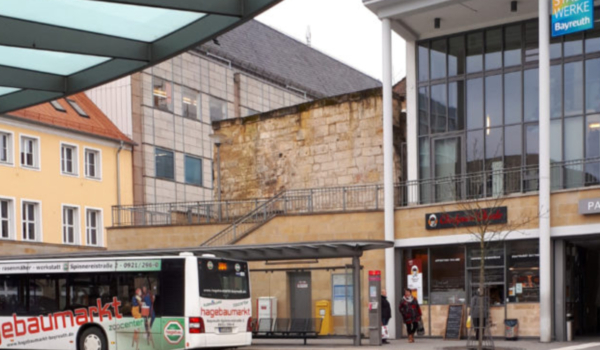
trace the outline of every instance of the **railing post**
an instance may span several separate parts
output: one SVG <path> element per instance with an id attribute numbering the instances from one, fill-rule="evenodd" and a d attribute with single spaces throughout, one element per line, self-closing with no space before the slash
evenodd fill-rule
<path id="1" fill-rule="evenodd" d="M 343 211 L 346 211 L 346 190 L 347 190 L 345 186 L 343 188 Z"/>
<path id="2" fill-rule="evenodd" d="M 308 212 L 312 213 L 313 211 L 313 189 L 310 189 L 310 194 L 308 200 Z"/>
<path id="3" fill-rule="evenodd" d="M 378 210 L 379 206 L 379 185 L 376 185 L 375 188 L 375 210 Z"/>

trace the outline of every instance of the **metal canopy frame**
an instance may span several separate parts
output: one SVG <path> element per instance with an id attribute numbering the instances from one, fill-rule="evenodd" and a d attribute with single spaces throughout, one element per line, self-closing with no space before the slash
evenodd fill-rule
<path id="1" fill-rule="evenodd" d="M 361 346 L 361 295 L 360 258 L 365 251 L 385 249 L 394 247 L 394 242 L 375 240 L 362 240 L 360 241 L 333 241 L 292 243 L 259 245 L 237 245 L 214 247 L 197 247 L 139 250 L 109 251 L 90 252 L 16 256 L 2 257 L 0 262 L 7 261 L 39 259 L 59 259 L 90 258 L 99 259 L 111 257 L 176 256 L 183 252 L 189 252 L 199 256 L 203 254 L 213 254 L 220 258 L 225 258 L 249 261 L 281 261 L 317 259 L 352 258 L 353 275 L 354 313 L 353 317 L 354 331 L 354 346 Z"/>
<path id="2" fill-rule="evenodd" d="M 128 7 L 135 6 L 164 10 L 205 14 L 201 18 L 188 24 L 184 23 L 177 29 L 149 42 L 68 27 L 69 23 L 62 25 L 44 23 L 10 16 L 0 10 L 0 48 L 32 49 L 46 52 L 94 56 L 109 59 L 104 62 L 84 69 L 69 75 L 56 74 L 9 65 L 0 65 L 0 88 L 15 88 L 20 90 L 0 95 L 0 113 L 5 113 L 77 93 L 131 74 L 157 64 L 216 37 L 242 24 L 280 2 L 282 0 L 74 0 L 74 2 L 99 3 Z M 33 8 L 28 11 L 37 11 Z"/>

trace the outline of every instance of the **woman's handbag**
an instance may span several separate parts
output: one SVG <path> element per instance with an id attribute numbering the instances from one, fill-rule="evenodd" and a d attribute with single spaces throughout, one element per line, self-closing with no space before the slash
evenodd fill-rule
<path id="1" fill-rule="evenodd" d="M 150 315 L 150 308 L 151 307 L 144 305 L 142 307 L 141 314 L 142 312 L 142 317 L 149 317 Z"/>
<path id="2" fill-rule="evenodd" d="M 422 336 L 423 336 L 425 332 L 422 320 L 419 320 L 418 325 L 417 331 L 417 335 Z"/>

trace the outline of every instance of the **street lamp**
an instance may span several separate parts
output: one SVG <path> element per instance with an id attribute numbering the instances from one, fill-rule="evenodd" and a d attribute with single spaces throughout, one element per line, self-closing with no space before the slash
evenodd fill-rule
<path id="1" fill-rule="evenodd" d="M 217 198 L 218 202 L 218 218 L 220 222 L 222 218 L 221 201 L 221 186 L 220 155 L 220 147 L 226 138 L 222 135 L 218 134 L 210 134 L 209 137 L 217 148 L 217 161 L 216 159 L 217 167 L 217 188 L 218 194 Z"/>

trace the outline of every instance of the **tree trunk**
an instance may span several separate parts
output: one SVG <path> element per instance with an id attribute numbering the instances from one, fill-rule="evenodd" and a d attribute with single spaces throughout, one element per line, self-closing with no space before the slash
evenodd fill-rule
<path id="1" fill-rule="evenodd" d="M 486 322 L 484 312 L 484 300 L 485 282 L 484 278 L 485 274 L 485 233 L 482 233 L 480 239 L 480 258 L 479 281 L 478 299 L 479 313 L 478 332 L 479 337 L 478 342 L 478 350 L 483 350 L 483 339 L 486 326 Z"/>

